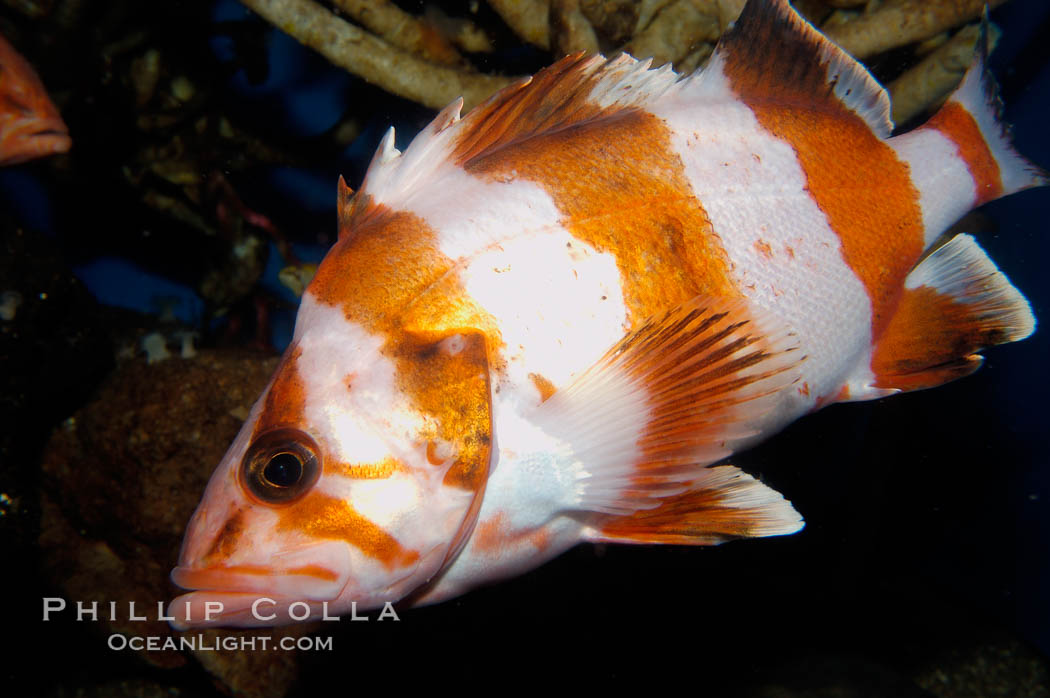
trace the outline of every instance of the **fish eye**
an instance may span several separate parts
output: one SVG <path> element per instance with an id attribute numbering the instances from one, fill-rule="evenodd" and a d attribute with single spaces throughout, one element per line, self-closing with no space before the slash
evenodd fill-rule
<path id="1" fill-rule="evenodd" d="M 282 428 L 263 433 L 254 440 L 242 460 L 241 475 L 242 481 L 253 496 L 265 503 L 282 504 L 294 501 L 310 489 L 317 480 L 320 473 L 319 450 L 315 442 L 305 433 L 296 429 Z"/>

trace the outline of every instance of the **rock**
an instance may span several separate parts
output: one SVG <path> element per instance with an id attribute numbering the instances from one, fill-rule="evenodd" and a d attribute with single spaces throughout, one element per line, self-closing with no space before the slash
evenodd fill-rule
<path id="1" fill-rule="evenodd" d="M 40 542 L 45 575 L 66 596 L 72 614 L 75 602 L 100 601 L 96 635 L 103 644 L 116 633 L 129 637 L 176 638 L 188 635 L 213 647 L 221 636 L 300 635 L 310 628 L 175 633 L 161 617 L 160 609 L 179 592 L 167 577 L 177 558 L 183 532 L 213 470 L 238 431 L 244 417 L 276 368 L 277 357 L 207 350 L 190 360 L 173 358 L 150 365 L 140 358 L 123 364 L 103 385 L 96 398 L 55 431 L 43 459 L 44 488 Z M 230 691 L 239 696 L 282 696 L 296 676 L 297 657 L 294 652 L 267 652 L 232 649 L 198 650 L 195 658 Z M 150 665 L 169 669 L 186 664 L 188 655 L 175 649 L 137 650 L 137 654 Z M 136 613 L 148 620 L 131 620 L 129 605 L 134 600 Z M 116 619 L 110 619 L 109 602 L 116 601 Z"/>
<path id="2" fill-rule="evenodd" d="M 1045 658 L 1036 651 L 1016 639 L 1003 634 L 989 639 L 973 647 L 946 651 L 938 660 L 923 668 L 916 677 L 916 683 L 936 698 L 963 698 L 973 696 L 1011 696 L 1017 698 L 1047 698 L 1050 694 L 1050 668 Z"/>

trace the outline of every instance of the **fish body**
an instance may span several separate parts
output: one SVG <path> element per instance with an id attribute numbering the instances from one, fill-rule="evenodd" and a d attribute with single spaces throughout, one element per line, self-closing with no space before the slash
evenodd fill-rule
<path id="1" fill-rule="evenodd" d="M 72 143 L 67 128 L 59 112 L 50 99 L 44 86 L 31 65 L 0 35 L 0 166 L 17 164 L 40 157 L 68 151 Z"/>
<path id="2" fill-rule="evenodd" d="M 980 348 L 1025 337 L 1035 329 L 1030 306 L 967 234 L 941 241 L 943 231 L 967 211 L 991 199 L 1045 182 L 1039 171 L 1012 152 L 979 59 L 950 101 L 925 126 L 892 138 L 887 95 L 860 65 L 827 41 L 781 0 L 751 1 L 703 71 L 686 78 L 630 59 L 572 56 L 509 88 L 460 120 L 458 103 L 447 108 L 400 154 L 387 133 L 357 194 L 339 183 L 340 237 L 303 295 L 292 344 L 215 474 L 187 531 L 174 582 L 193 591 L 172 604 L 176 625 L 265 625 L 390 603 L 433 603 L 529 569 L 582 541 L 697 544 L 796 532 L 803 519 L 782 496 L 722 459 L 824 405 L 935 386 L 977 370 Z"/>

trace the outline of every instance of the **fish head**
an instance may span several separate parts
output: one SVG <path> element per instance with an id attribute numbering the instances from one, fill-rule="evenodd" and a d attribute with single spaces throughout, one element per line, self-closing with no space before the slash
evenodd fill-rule
<path id="1" fill-rule="evenodd" d="M 324 304 L 308 291 L 304 296 L 294 338 L 269 385 L 213 475 L 200 504 L 188 527 L 173 582 L 194 592 L 175 599 L 170 612 L 177 627 L 205 625 L 275 625 L 380 606 L 402 599 L 434 577 L 456 554 L 473 528 L 489 468 L 491 421 L 487 364 L 483 338 L 462 333 L 376 335 L 347 320 L 341 308 Z"/>
<path id="2" fill-rule="evenodd" d="M 0 36 L 0 166 L 16 164 L 39 157 L 68 151 L 71 145 L 68 130 L 57 109 L 51 101 L 44 86 L 28 62 Z"/>

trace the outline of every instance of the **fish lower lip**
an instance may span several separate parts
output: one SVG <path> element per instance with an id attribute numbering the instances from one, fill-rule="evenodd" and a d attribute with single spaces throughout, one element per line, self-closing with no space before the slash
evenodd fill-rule
<path id="1" fill-rule="evenodd" d="M 346 585 L 346 575 L 315 565 L 283 570 L 277 570 L 261 567 L 246 566 L 214 567 L 198 567 L 178 566 L 171 573 L 172 582 L 185 589 L 228 593 L 280 595 L 305 600 L 325 601 L 335 599 Z"/>
<path id="2" fill-rule="evenodd" d="M 13 139 L 20 139 L 28 142 L 33 141 L 47 144 L 51 152 L 64 152 L 70 149 L 71 143 L 69 133 L 64 123 L 59 119 L 35 119 L 24 121 L 7 130 L 4 138 Z"/>

